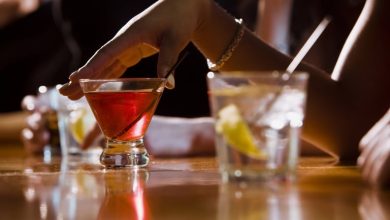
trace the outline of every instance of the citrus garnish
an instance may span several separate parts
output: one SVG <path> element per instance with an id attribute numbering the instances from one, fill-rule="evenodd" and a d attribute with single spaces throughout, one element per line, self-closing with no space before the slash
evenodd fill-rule
<path id="1" fill-rule="evenodd" d="M 216 123 L 216 132 L 223 135 L 228 144 L 233 148 L 239 152 L 254 158 L 261 159 L 266 157 L 266 154 L 260 149 L 256 146 L 254 138 L 248 126 L 241 115 L 239 110 L 236 105 L 230 104 L 220 110 L 218 114 L 219 118 Z"/>
<path id="2" fill-rule="evenodd" d="M 88 109 L 82 108 L 79 109 L 71 112 L 69 122 L 69 128 L 71 133 L 73 137 L 78 143 L 82 142 L 86 134 L 91 128 L 93 124 L 87 110 Z"/>

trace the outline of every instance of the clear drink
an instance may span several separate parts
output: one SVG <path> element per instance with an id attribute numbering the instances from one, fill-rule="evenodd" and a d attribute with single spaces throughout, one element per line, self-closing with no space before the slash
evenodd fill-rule
<path id="1" fill-rule="evenodd" d="M 93 157 L 100 154 L 101 150 L 100 143 L 96 142 L 90 147 L 86 150 L 81 149 L 81 144 L 84 139 L 86 135 L 93 127 L 96 122 L 85 98 L 73 101 L 61 95 L 56 90 L 57 109 L 58 121 L 60 136 L 61 148 L 61 152 L 64 157 L 69 156 L 77 156 Z"/>
<path id="2" fill-rule="evenodd" d="M 307 75 L 302 73 L 298 73 L 286 81 L 281 81 L 282 74 L 276 73 L 263 73 L 254 74 L 222 75 L 209 74 L 208 80 L 212 113 L 215 119 L 216 139 L 217 152 L 221 173 L 224 180 L 233 179 L 267 179 L 291 177 L 294 173 L 299 151 L 299 135 L 303 123 L 306 94 L 305 90 Z"/>

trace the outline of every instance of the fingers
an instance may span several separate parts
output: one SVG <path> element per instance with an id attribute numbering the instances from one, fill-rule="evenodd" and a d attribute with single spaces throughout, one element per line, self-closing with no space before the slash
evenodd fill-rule
<path id="1" fill-rule="evenodd" d="M 83 94 L 82 90 L 79 83 L 80 79 L 108 78 L 111 76 L 119 76 L 123 73 L 125 69 L 121 63 L 119 59 L 124 49 L 119 42 L 110 41 L 97 51 L 83 67 L 72 73 L 69 77 L 69 82 L 63 85 L 59 90 L 61 94 L 69 97 L 70 99 L 75 100 L 81 98 Z"/>
<path id="2" fill-rule="evenodd" d="M 81 98 L 83 95 L 82 89 L 79 82 L 80 79 L 97 79 L 114 78 L 118 78 L 123 75 L 127 68 L 136 64 L 143 58 L 152 55 L 158 51 L 148 46 L 140 46 L 132 47 L 127 49 L 123 53 L 120 49 L 115 49 L 114 43 L 106 45 L 95 54 L 83 67 L 76 71 L 72 73 L 69 77 L 70 81 L 62 86 L 59 90 L 61 94 L 69 97 L 70 99 L 75 100 Z M 112 47 L 109 49 L 104 49 L 108 47 Z"/>
<path id="3" fill-rule="evenodd" d="M 158 60 L 157 73 L 159 77 L 167 77 L 168 72 L 169 72 L 176 62 L 180 53 L 184 48 L 188 42 L 179 42 L 176 37 L 167 34 L 165 38 L 161 41 L 160 50 Z M 175 81 L 170 81 L 173 82 Z"/>
<path id="4" fill-rule="evenodd" d="M 377 182 L 376 181 L 378 174 L 378 165 L 380 165 L 381 161 L 380 163 L 379 158 L 381 154 L 381 150 L 380 148 L 370 152 L 365 159 L 364 163 L 362 165 L 362 175 L 364 179 L 372 185 L 373 185 Z"/>
<path id="5" fill-rule="evenodd" d="M 158 49 L 155 48 L 145 43 L 141 43 L 133 47 L 127 48 L 120 57 L 120 62 L 124 65 L 128 67 L 132 66 L 138 63 L 141 59 L 146 58 L 155 54 L 158 53 Z"/>
<path id="6" fill-rule="evenodd" d="M 389 178 L 388 171 L 390 168 L 390 149 L 382 148 L 381 149 L 379 155 L 376 159 L 374 163 L 372 164 L 370 172 L 366 174 L 369 175 L 369 181 L 372 186 L 381 187 L 386 186 L 389 182 Z"/>
<path id="7" fill-rule="evenodd" d="M 373 153 L 371 158 L 367 158 L 366 162 L 364 165 L 362 173 L 363 177 L 371 186 L 378 187 L 388 186 L 389 182 L 390 182 L 389 177 L 388 171 L 390 168 L 390 149 L 388 148 L 378 148 L 376 152 L 374 154 Z"/>
<path id="8" fill-rule="evenodd" d="M 115 61 L 113 64 L 108 67 L 100 74 L 99 74 L 98 78 L 118 78 L 124 73 L 127 68 L 127 66 L 123 65 L 122 62 L 118 61 Z"/>
<path id="9" fill-rule="evenodd" d="M 383 208 L 382 202 L 380 201 L 381 193 L 380 191 L 372 190 L 368 191 L 365 191 L 361 198 L 358 208 L 359 213 L 361 217 L 361 219 L 367 220 L 372 219 L 387 219 L 385 218 L 385 214 L 387 210 L 384 206 Z"/>
<path id="10" fill-rule="evenodd" d="M 173 89 L 175 88 L 175 84 L 174 73 L 170 74 L 169 75 L 167 79 L 166 86 L 167 89 Z"/>
<path id="11" fill-rule="evenodd" d="M 378 121 L 362 139 L 359 144 L 359 146 L 362 152 L 358 159 L 358 164 L 362 170 L 362 175 L 364 179 L 373 186 L 382 186 L 390 183 L 388 172 L 390 168 L 390 111 L 388 111 L 387 114 Z"/>
<path id="12" fill-rule="evenodd" d="M 361 154 L 358 159 L 358 164 L 362 171 L 362 175 L 364 180 L 371 184 L 371 185 L 375 183 L 375 179 L 377 179 L 377 173 L 373 171 L 376 169 L 379 164 L 377 163 L 381 162 L 377 160 L 379 159 L 381 152 L 381 148 L 375 143 L 373 143 L 377 141 L 373 140 L 371 141 L 366 143 L 366 145 L 361 149 L 363 149 Z"/>
<path id="13" fill-rule="evenodd" d="M 134 17 L 124 26 L 120 30 L 113 38 L 97 51 L 87 63 L 83 67 L 71 74 L 69 78 L 70 81 L 64 85 L 59 89 L 60 93 L 72 99 L 79 99 L 83 94 L 78 81 L 82 79 L 104 78 L 117 77 L 122 75 L 125 69 L 138 63 L 141 59 L 156 54 L 159 48 L 160 54 L 157 70 L 159 77 L 165 77 L 166 74 L 176 61 L 179 53 L 190 41 L 191 35 L 197 24 L 197 20 L 190 17 L 187 21 L 174 26 L 177 16 L 173 16 L 170 12 L 177 8 L 181 8 L 182 4 L 173 1 L 168 3 L 161 1 L 151 6 L 137 16 Z M 173 84 L 174 80 L 170 78 L 170 82 Z M 184 8 L 190 9 L 189 5 Z"/>
<path id="14" fill-rule="evenodd" d="M 378 137 L 379 133 L 383 132 L 385 130 L 390 128 L 388 128 L 390 125 L 390 108 L 385 115 L 373 126 L 361 140 L 359 144 L 360 149 L 363 150 L 364 150 L 364 148 L 370 147 L 374 144 L 371 143 Z"/>
<path id="15" fill-rule="evenodd" d="M 83 93 L 82 94 L 81 88 L 78 82 L 73 82 L 71 81 L 63 85 L 62 86 L 59 90 L 60 93 L 65 96 L 69 96 L 67 97 L 72 100 L 76 100 L 82 97 Z"/>
<path id="16" fill-rule="evenodd" d="M 92 77 L 94 72 L 94 70 L 87 64 L 75 72 L 73 72 L 69 77 L 69 82 L 65 84 L 58 90 L 62 95 L 67 96 L 71 99 L 74 100 L 81 98 L 83 94 L 79 83 L 79 79 L 83 79 L 83 78 L 87 79 Z"/>
<path id="17" fill-rule="evenodd" d="M 379 172 L 378 179 L 378 181 L 381 187 L 385 187 L 389 188 L 390 186 L 390 171 L 389 173 L 390 167 L 390 139 L 388 139 L 387 142 L 388 149 L 387 150 L 382 156 L 383 158 L 381 169 Z"/>
<path id="18" fill-rule="evenodd" d="M 68 98 L 72 100 L 76 100 L 82 97 L 83 95 L 82 89 L 79 82 L 80 79 L 107 78 L 117 78 L 121 76 L 126 69 L 127 67 L 121 64 L 121 63 L 117 61 L 102 70 L 97 71 L 92 74 L 91 73 L 90 69 L 87 69 L 90 67 L 85 67 L 73 73 L 70 77 L 70 81 L 62 86 L 59 90 L 59 92 L 63 95 L 68 96 Z"/>

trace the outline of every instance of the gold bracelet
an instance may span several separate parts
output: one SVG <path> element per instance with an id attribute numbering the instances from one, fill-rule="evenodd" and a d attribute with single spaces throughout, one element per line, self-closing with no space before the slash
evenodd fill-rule
<path id="1" fill-rule="evenodd" d="M 235 19 L 235 21 L 238 25 L 236 32 L 232 40 L 225 51 L 223 53 L 216 63 L 211 62 L 208 58 L 207 61 L 207 63 L 210 70 L 213 71 L 217 71 L 222 68 L 225 63 L 230 59 L 234 51 L 243 37 L 244 35 L 245 27 L 243 24 L 243 23 L 242 19 Z"/>

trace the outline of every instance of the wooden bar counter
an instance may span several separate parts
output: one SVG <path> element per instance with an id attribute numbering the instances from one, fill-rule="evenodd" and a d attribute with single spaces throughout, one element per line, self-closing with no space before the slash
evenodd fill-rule
<path id="1" fill-rule="evenodd" d="M 29 157 L 24 154 L 22 148 L 3 144 L 0 148 L 0 219 L 152 219 L 183 220 L 194 219 L 243 220 L 262 219 L 276 220 L 293 219 L 328 219 L 390 219 L 390 191 L 373 191 L 361 181 L 359 170 L 354 166 L 336 165 L 332 159 L 321 157 L 301 158 L 296 183 L 271 183 L 267 184 L 253 183 L 239 183 L 222 184 L 218 173 L 216 160 L 212 157 L 168 159 L 153 159 L 149 167 L 140 170 L 124 169 L 104 169 L 99 165 L 97 157 L 64 159 L 57 157 Z"/>

